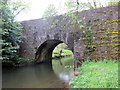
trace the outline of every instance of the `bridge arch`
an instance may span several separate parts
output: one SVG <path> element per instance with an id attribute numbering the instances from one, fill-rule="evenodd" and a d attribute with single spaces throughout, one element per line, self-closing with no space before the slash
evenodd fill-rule
<path id="1" fill-rule="evenodd" d="M 46 60 L 52 62 L 51 58 L 52 60 L 52 54 L 55 47 L 61 43 L 64 43 L 63 41 L 54 39 L 50 39 L 52 40 L 47 40 L 40 45 L 37 50 L 35 54 L 35 58 L 36 62 L 35 60 L 36 63 L 44 62 Z M 66 44 L 69 48 L 69 45 L 65 43 Z M 70 47 L 71 51 L 73 51 L 72 48 L 71 49 Z"/>

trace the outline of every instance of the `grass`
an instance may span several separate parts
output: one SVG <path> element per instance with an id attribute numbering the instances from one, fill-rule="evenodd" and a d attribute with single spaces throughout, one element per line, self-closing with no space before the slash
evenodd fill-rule
<path id="1" fill-rule="evenodd" d="M 65 61 L 74 60 L 74 57 L 72 56 L 68 57 L 61 58 L 61 61 Z M 59 59 L 57 60 L 53 59 L 52 62 L 53 63 L 57 63 Z"/>
<path id="2" fill-rule="evenodd" d="M 66 49 L 62 49 L 62 53 L 61 54 L 62 56 L 71 55 L 73 54 L 72 51 Z M 59 51 L 53 51 L 52 57 L 59 56 L 60 55 Z"/>
<path id="3" fill-rule="evenodd" d="M 64 56 L 69 55 L 73 55 L 72 51 L 70 50 L 69 49 L 67 45 L 63 43 L 58 45 L 57 45 L 53 51 L 52 56 L 52 57 L 59 56 L 60 56 L 60 52 L 62 49 L 62 51 L 61 55 Z"/>
<path id="4" fill-rule="evenodd" d="M 118 88 L 118 61 L 108 60 L 103 60 L 105 61 L 100 61 L 96 62 L 92 61 L 88 61 L 84 62 L 82 66 L 77 69 L 81 72 L 80 73 L 77 77 L 75 77 L 68 83 L 72 85 L 72 88 Z"/>

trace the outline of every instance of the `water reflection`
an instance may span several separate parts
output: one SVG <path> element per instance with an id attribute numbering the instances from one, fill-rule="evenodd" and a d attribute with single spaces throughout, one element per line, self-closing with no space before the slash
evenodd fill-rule
<path id="1" fill-rule="evenodd" d="M 60 88 L 64 87 L 64 82 L 68 82 L 71 77 L 72 73 L 70 69 L 66 68 L 65 69 L 65 65 L 66 65 L 70 64 L 71 60 L 63 62 L 65 61 L 61 60 L 62 62 L 62 67 L 59 62 L 55 62 L 54 64 L 48 63 L 44 63 L 32 66 L 23 67 L 15 68 L 7 68 L 5 69 L 4 67 L 2 74 L 2 80 L 3 78 L 2 83 L 3 84 L 2 87 L 5 88 Z"/>
<path id="2" fill-rule="evenodd" d="M 59 76 L 60 78 L 60 79 L 64 80 L 66 82 L 70 81 L 69 80 L 69 75 L 62 73 L 61 72 Z"/>
<path id="3" fill-rule="evenodd" d="M 66 60 L 66 58 L 62 58 L 61 62 L 59 62 L 59 60 L 52 61 L 54 62 L 52 64 L 54 72 L 59 78 L 65 82 L 69 82 L 69 81 L 73 76 L 73 69 L 74 71 L 73 66 L 73 58 L 70 58 L 68 57 L 69 60 Z M 62 63 L 62 64 L 61 65 L 61 63 Z M 67 68 L 66 69 L 66 67 L 67 67 Z"/>
<path id="4" fill-rule="evenodd" d="M 35 66 L 35 69 L 34 67 L 36 77 L 39 81 L 40 86 L 39 84 L 39 86 L 43 88 L 56 88 L 54 87 L 58 88 L 62 88 L 64 86 L 64 82 L 62 80 L 58 78 L 54 72 L 53 68 L 52 67 L 52 63 L 46 63 L 39 65 Z"/>

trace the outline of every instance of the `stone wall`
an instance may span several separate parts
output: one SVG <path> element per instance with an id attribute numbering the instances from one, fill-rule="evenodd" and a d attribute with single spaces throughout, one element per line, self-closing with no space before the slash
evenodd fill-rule
<path id="1" fill-rule="evenodd" d="M 75 63 L 82 62 L 80 61 L 87 57 L 90 59 L 102 60 L 103 59 L 118 59 L 118 52 L 119 54 L 118 46 L 119 42 L 118 37 L 118 30 L 119 32 L 118 26 L 118 22 L 120 21 L 118 18 L 118 6 L 110 6 L 112 7 L 107 7 L 90 10 L 86 10 L 78 13 L 78 21 L 82 21 L 80 23 L 76 25 L 77 24 L 70 23 L 74 20 L 70 17 L 67 17 L 64 15 L 57 16 L 53 17 L 37 19 L 33 20 L 23 21 L 22 24 L 24 28 L 23 33 L 23 43 L 21 43 L 21 47 L 20 52 L 22 57 L 29 58 L 35 58 L 35 55 L 39 47 L 45 42 L 51 40 L 58 40 L 68 45 L 69 48 L 73 51 L 75 60 Z M 90 53 L 86 53 L 86 47 L 85 40 L 82 38 L 87 36 L 86 33 L 89 30 L 87 29 L 91 29 L 93 39 L 92 40 L 92 45 L 94 49 L 95 50 Z M 48 43 L 48 44 L 46 47 L 53 44 Z M 81 28 L 80 26 L 82 25 L 83 27 Z M 55 44 L 53 45 L 58 45 L 56 44 Z"/>

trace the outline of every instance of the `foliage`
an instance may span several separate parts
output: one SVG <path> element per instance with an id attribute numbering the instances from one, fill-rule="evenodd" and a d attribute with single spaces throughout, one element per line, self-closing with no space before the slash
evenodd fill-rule
<path id="1" fill-rule="evenodd" d="M 17 58 L 19 57 L 18 51 L 20 47 L 19 44 L 22 40 L 21 39 L 22 32 L 21 34 L 22 28 L 22 27 L 20 23 L 15 20 L 15 18 L 25 7 L 26 6 L 19 1 L 16 1 L 16 2 L 12 0 L 1 0 L 0 2 L 1 18 L 0 16 L 1 20 L 0 19 L 1 23 L 1 28 L 0 30 L 2 33 L 1 32 L 2 38 L 1 42 L 2 48 L 0 51 L 2 52 L 2 58 L 3 58 L 2 62 L 10 62 L 15 63 Z"/>
<path id="2" fill-rule="evenodd" d="M 73 54 L 72 51 L 64 49 L 62 49 L 61 57 L 62 56 L 72 55 Z M 58 52 L 53 52 L 53 53 L 52 57 L 59 56 L 61 54 Z"/>
<path id="3" fill-rule="evenodd" d="M 65 57 L 61 58 L 61 61 L 73 61 L 74 59 L 75 58 L 71 56 L 69 57 Z M 59 60 L 60 59 L 57 60 L 53 59 L 52 62 L 53 64 L 58 62 Z"/>
<path id="4" fill-rule="evenodd" d="M 32 59 L 22 58 L 18 58 L 16 63 L 19 64 L 19 63 L 23 63 L 34 62 L 36 60 Z"/>
<path id="5" fill-rule="evenodd" d="M 100 0 L 90 0 L 89 2 L 89 0 L 85 2 L 86 1 L 80 0 L 67 0 L 65 3 L 65 7 L 66 7 L 68 11 L 72 11 L 75 12 L 76 11 L 76 7 L 78 7 L 78 11 L 82 11 L 85 10 L 98 8 L 103 7 L 117 5 L 119 2 L 119 0 L 106 0 L 104 3 Z M 105 4 L 105 2 L 106 2 L 106 3 Z M 76 5 L 76 3 L 77 3 L 77 4 Z"/>
<path id="6" fill-rule="evenodd" d="M 103 7 L 117 5 L 119 2 L 119 0 L 107 0 L 103 2 L 102 0 L 89 0 L 85 1 L 81 0 L 66 0 L 63 6 L 63 7 L 56 8 L 53 4 L 50 4 L 46 9 L 44 12 L 43 17 L 47 17 L 54 16 L 58 14 L 61 14 L 61 12 L 59 12 L 61 8 L 66 8 L 64 9 L 67 14 L 70 13 L 72 14 L 73 13 L 77 11 L 80 11 L 78 12 L 85 10 L 98 8 Z"/>
<path id="7" fill-rule="evenodd" d="M 43 17 L 48 17 L 57 15 L 57 11 L 56 7 L 52 4 L 50 4 L 44 12 Z"/>
<path id="8" fill-rule="evenodd" d="M 59 44 L 58 47 L 57 45 L 53 51 L 52 57 L 59 56 L 60 54 L 61 49 L 62 51 L 61 55 L 63 56 L 70 55 L 72 55 L 73 54 L 71 50 L 69 50 L 68 46 L 66 44 L 62 43 L 63 44 Z"/>
<path id="9" fill-rule="evenodd" d="M 76 11 L 76 9 L 77 7 L 78 9 L 77 10 L 80 11 L 82 11 L 88 9 L 93 9 L 95 7 L 93 6 L 92 5 L 90 2 L 86 2 L 82 3 L 84 2 L 80 0 L 67 0 L 69 1 L 65 2 L 65 7 L 67 8 L 67 12 L 72 12 L 72 13 Z"/>
<path id="10" fill-rule="evenodd" d="M 74 58 L 72 57 L 65 57 L 60 59 L 54 60 L 52 60 L 52 67 L 56 75 L 57 73 L 58 76 L 62 73 L 66 74 L 65 75 L 69 75 L 69 79 L 74 75 L 72 74 L 73 70 Z M 62 76 L 64 77 L 64 75 Z"/>
<path id="11" fill-rule="evenodd" d="M 118 4 L 120 1 L 120 0 L 109 0 L 108 5 L 109 6 L 118 5 Z"/>
<path id="12" fill-rule="evenodd" d="M 73 80 L 71 80 L 69 84 L 72 84 L 73 88 L 118 88 L 118 61 L 109 60 L 99 61 L 98 62 L 90 61 L 87 60 L 86 63 L 85 61 L 81 67 L 80 66 L 78 70 L 80 71 L 80 75 L 78 77 L 74 77 Z"/>

